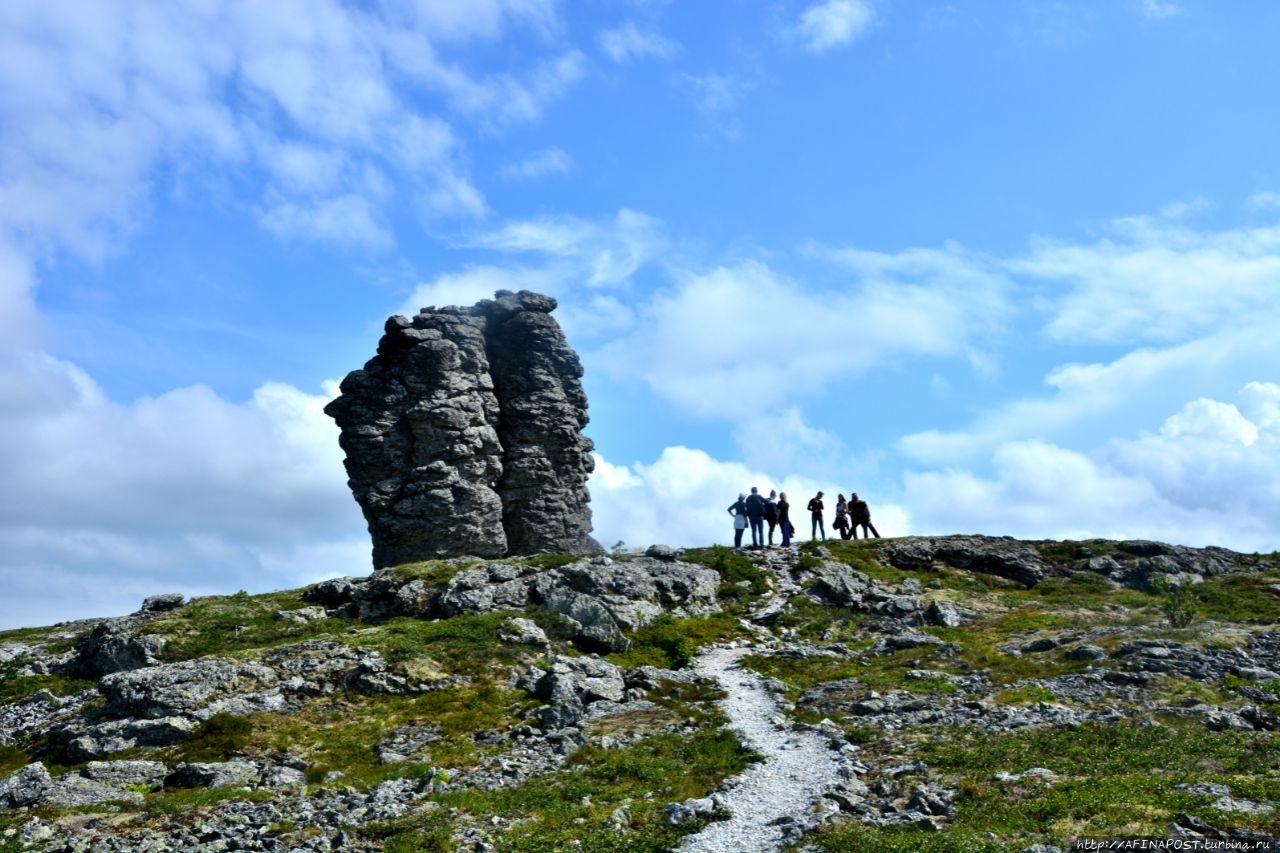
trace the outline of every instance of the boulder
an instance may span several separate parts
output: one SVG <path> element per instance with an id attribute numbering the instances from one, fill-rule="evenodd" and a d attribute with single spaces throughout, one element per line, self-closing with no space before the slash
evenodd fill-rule
<path id="1" fill-rule="evenodd" d="M 9 808 L 17 808 L 37 804 L 54 782 L 42 762 L 35 762 L 24 767 L 0 781 L 0 807 Z"/>

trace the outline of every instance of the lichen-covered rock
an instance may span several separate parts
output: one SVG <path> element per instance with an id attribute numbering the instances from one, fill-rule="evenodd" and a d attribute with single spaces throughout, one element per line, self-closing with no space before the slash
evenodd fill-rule
<path id="1" fill-rule="evenodd" d="M 164 637 L 152 634 L 138 633 L 136 620 L 132 616 L 102 621 L 79 646 L 74 664 L 75 670 L 84 676 L 95 677 L 159 664 L 159 656 L 165 645 Z"/>
<path id="2" fill-rule="evenodd" d="M 597 553 L 603 549 L 589 536 L 591 525 L 586 480 L 592 469 L 591 442 L 581 434 L 587 420 L 581 364 L 550 313 L 556 306 L 555 299 L 526 291 L 499 291 L 495 298 L 470 307 L 425 308 L 411 319 L 391 317 L 375 357 L 343 380 L 340 396 L 324 410 L 339 423 L 350 486 L 364 513 L 372 537 L 374 568 L 452 555 L 495 556 L 544 552 Z"/>
<path id="3" fill-rule="evenodd" d="M 0 807 L 15 808 L 36 804 L 52 784 L 52 779 L 42 762 L 35 762 L 24 767 L 0 781 Z"/>

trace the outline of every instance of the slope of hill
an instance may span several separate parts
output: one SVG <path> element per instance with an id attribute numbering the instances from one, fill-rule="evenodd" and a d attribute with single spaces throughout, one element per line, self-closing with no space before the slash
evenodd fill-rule
<path id="1" fill-rule="evenodd" d="M 1162 835 L 1259 840 L 1280 836 L 1280 557 L 1137 542 L 1037 542 L 960 536 L 812 544 L 749 553 L 713 548 L 581 558 L 549 555 L 494 561 L 459 559 L 413 564 L 280 593 L 195 599 L 156 595 L 132 616 L 0 633 L 0 850 L 574 850 L 615 851 L 786 849 L 813 850 L 1045 850 L 1084 835 Z"/>

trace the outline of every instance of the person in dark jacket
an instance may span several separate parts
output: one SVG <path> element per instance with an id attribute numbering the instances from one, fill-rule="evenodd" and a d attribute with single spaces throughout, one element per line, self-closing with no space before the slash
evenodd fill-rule
<path id="1" fill-rule="evenodd" d="M 787 500 L 786 493 L 782 492 L 779 497 L 777 505 L 778 521 L 782 529 L 782 538 L 781 545 L 784 547 L 789 547 L 791 543 L 791 539 L 793 528 L 789 518 L 789 504 Z"/>
<path id="2" fill-rule="evenodd" d="M 727 510 L 734 519 L 734 545 L 735 549 L 740 549 L 742 541 L 743 533 L 747 526 L 747 514 L 746 497 L 745 493 L 740 493 L 737 501 L 730 505 Z"/>
<path id="3" fill-rule="evenodd" d="M 824 505 L 822 500 L 824 492 L 818 491 L 815 497 L 808 502 L 807 508 L 811 513 L 811 539 L 817 539 L 818 533 L 821 532 L 822 538 L 825 541 L 825 531 L 823 517 Z"/>
<path id="4" fill-rule="evenodd" d="M 768 525 L 768 544 L 771 548 L 774 543 L 773 541 L 774 533 L 779 521 L 777 499 L 777 491 L 771 490 L 765 506 L 765 520 Z"/>
<path id="5" fill-rule="evenodd" d="M 871 534 L 878 538 L 882 538 L 872 523 L 868 504 L 859 498 L 856 492 L 851 494 L 850 505 L 851 527 L 855 530 L 854 537 L 856 539 L 856 527 L 861 526 L 863 530 L 863 538 L 870 538 Z"/>
<path id="6" fill-rule="evenodd" d="M 758 493 L 758 488 L 753 486 L 750 494 L 746 499 L 746 511 L 751 531 L 753 548 L 758 548 L 764 546 L 764 524 L 767 502 L 765 498 Z"/>

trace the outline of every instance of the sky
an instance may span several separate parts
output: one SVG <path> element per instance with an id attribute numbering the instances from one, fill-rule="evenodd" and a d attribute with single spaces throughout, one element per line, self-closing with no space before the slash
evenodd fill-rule
<path id="1" fill-rule="evenodd" d="M 165 0 L 5 0 L 0 18 L 0 629 L 133 611 L 147 594 L 261 592 L 371 570 L 369 536 L 346 484 L 336 426 L 321 412 L 343 376 L 372 357 L 386 317 L 527 288 L 558 298 L 557 318 L 583 360 L 598 467 L 590 483 L 596 536 L 606 547 L 730 543 L 729 503 L 752 486 L 784 490 L 800 508 L 816 490 L 863 496 L 882 535 L 979 533 L 1034 538 L 1139 538 L 1267 552 L 1280 549 L 1280 58 L 1280 5 L 1266 0 L 811 0 L 679 2 L 515 0 Z"/>

